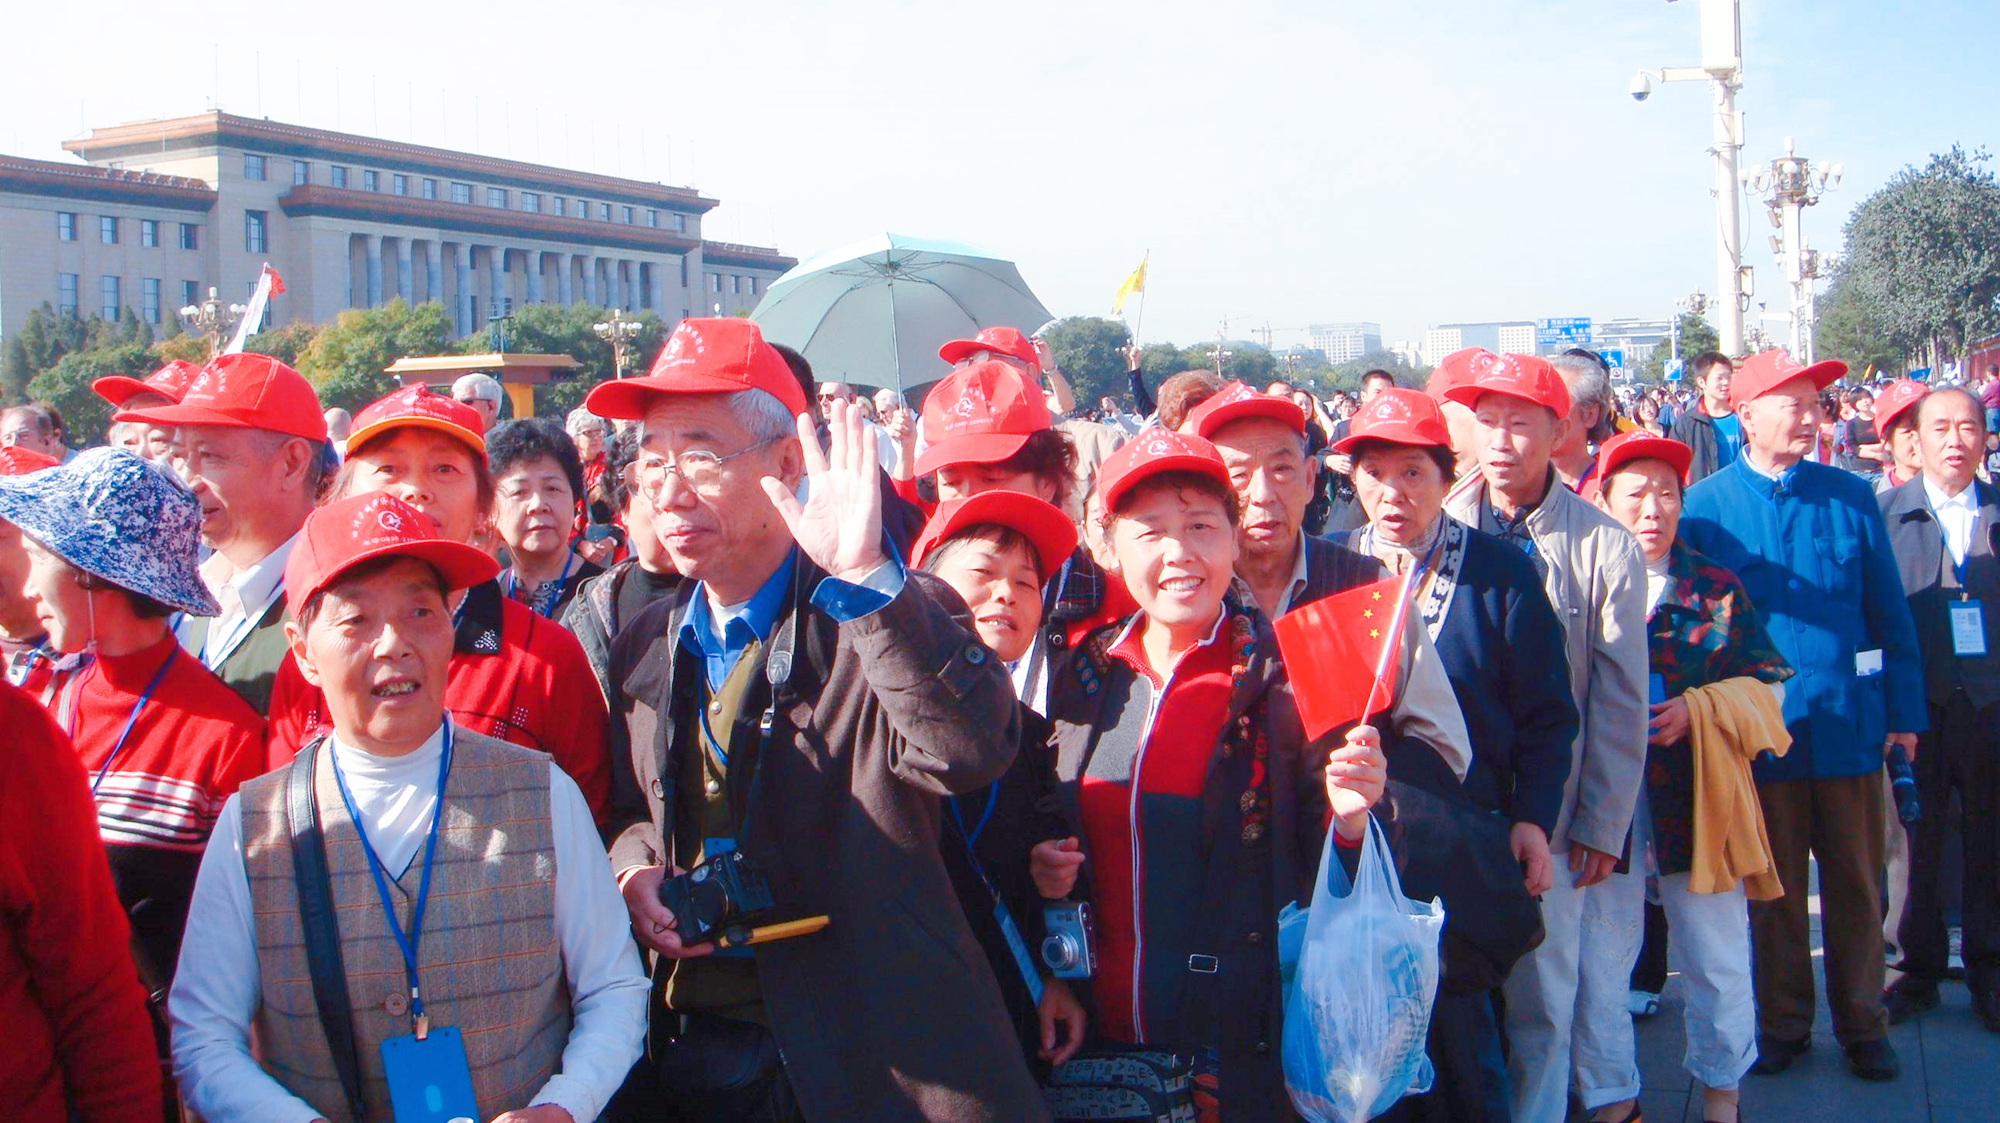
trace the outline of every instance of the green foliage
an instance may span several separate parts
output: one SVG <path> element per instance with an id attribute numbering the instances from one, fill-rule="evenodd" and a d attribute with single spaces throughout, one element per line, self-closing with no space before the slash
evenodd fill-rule
<path id="1" fill-rule="evenodd" d="M 1679 354 L 1685 365 L 1702 352 L 1719 350 L 1719 335 L 1702 315 L 1691 313 L 1679 313 Z M 1646 360 L 1629 369 L 1634 381 L 1649 385 L 1659 384 L 1664 381 L 1666 363 L 1671 357 L 1672 346 L 1664 344 L 1651 351 Z"/>
<path id="2" fill-rule="evenodd" d="M 87 318 L 59 314 L 46 302 L 31 311 L 23 326 L 7 340 L 4 354 L 0 354 L 0 397 L 9 402 L 23 401 L 35 395 L 30 384 L 38 377 L 53 370 L 64 357 L 74 352 L 123 347 L 149 348 L 155 339 L 151 327 L 126 306 L 118 319 L 108 321 L 94 314 Z"/>
<path id="3" fill-rule="evenodd" d="M 1957 145 L 1946 153 L 1934 154 L 1924 168 L 1906 167 L 1855 209 L 1847 224 L 1842 282 L 1853 287 L 1841 299 L 1851 303 L 1859 323 L 1875 325 L 1901 350 L 1932 369 L 1962 353 L 1967 343 L 1993 331 L 2000 319 L 2000 182 L 1983 165 L 1991 158 L 1983 148 L 1969 152 Z"/>
<path id="4" fill-rule="evenodd" d="M 1398 387 L 1421 390 L 1428 379 L 1430 371 L 1409 363 L 1400 355 L 1386 348 L 1363 354 L 1359 358 L 1332 368 L 1326 378 L 1311 384 L 1312 391 L 1325 398 L 1335 390 L 1358 395 L 1363 375 L 1372 370 L 1386 370 L 1394 377 Z"/>
<path id="5" fill-rule="evenodd" d="M 377 308 L 346 310 L 321 329 L 299 355 L 296 368 L 314 384 L 323 406 L 357 410 L 394 388 L 396 381 L 384 371 L 395 360 L 408 356 L 452 353 L 450 317 L 440 303 L 427 303 L 413 307 L 399 298 Z"/>
<path id="6" fill-rule="evenodd" d="M 1817 356 L 1841 358 L 1847 364 L 1858 379 L 1871 367 L 1879 373 L 1899 375 L 1910 369 L 1906 354 L 1877 306 L 1866 299 L 1850 274 L 1848 264 L 1844 261 L 1828 290 L 1816 298 L 1814 307 L 1817 322 L 1815 334 Z"/>
<path id="7" fill-rule="evenodd" d="M 63 417 L 70 447 L 81 447 L 101 440 L 111 420 L 112 407 L 90 388 L 95 379 L 115 375 L 143 379 L 161 365 L 148 343 L 133 341 L 71 351 L 35 376 L 26 387 L 29 397 L 51 403 Z"/>
<path id="8" fill-rule="evenodd" d="M 517 308 L 505 326 L 507 351 L 571 355 L 585 365 L 569 379 L 536 387 L 536 415 L 560 417 L 580 404 L 592 387 L 615 376 L 612 346 L 594 332 L 593 325 L 610 319 L 611 309 L 589 305 L 531 304 Z M 626 315 L 642 325 L 628 352 L 627 375 L 644 374 L 662 345 L 669 328 L 654 311 Z M 459 349 L 467 354 L 494 350 L 491 327 L 466 339 Z"/>
<path id="9" fill-rule="evenodd" d="M 1120 401 L 1128 399 L 1125 348 L 1130 344 L 1130 336 L 1122 322 L 1103 318 L 1078 316 L 1065 318 L 1049 328 L 1042 336 L 1060 371 L 1071 385 L 1078 409 L 1095 408 L 1101 397 L 1109 396 Z"/>
<path id="10" fill-rule="evenodd" d="M 250 336 L 245 345 L 245 352 L 267 355 L 295 368 L 299 366 L 300 358 L 321 332 L 321 325 L 302 322 L 295 322 L 284 326 L 268 329 Z M 205 359 L 205 348 L 196 348 L 202 352 Z"/>

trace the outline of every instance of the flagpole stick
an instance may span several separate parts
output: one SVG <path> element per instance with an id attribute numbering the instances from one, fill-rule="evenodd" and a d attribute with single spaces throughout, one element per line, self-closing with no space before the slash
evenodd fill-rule
<path id="1" fill-rule="evenodd" d="M 1142 276 L 1142 283 L 1139 291 L 1140 299 L 1139 313 L 1132 330 L 1134 344 L 1138 344 L 1139 332 L 1143 322 L 1143 314 L 1146 298 L 1146 287 Z M 1149 248 L 1142 257 L 1141 271 L 1147 270 L 1149 266 L 1150 250 Z"/>
<path id="2" fill-rule="evenodd" d="M 1406 572 L 1399 587 L 1398 600 L 1389 624 L 1389 635 L 1392 642 L 1384 645 L 1374 669 L 1373 681 L 1361 719 L 1364 723 L 1376 710 L 1378 697 L 1382 693 L 1391 658 L 1400 652 L 1401 634 L 1405 621 L 1414 579 L 1423 567 L 1413 564 Z"/>

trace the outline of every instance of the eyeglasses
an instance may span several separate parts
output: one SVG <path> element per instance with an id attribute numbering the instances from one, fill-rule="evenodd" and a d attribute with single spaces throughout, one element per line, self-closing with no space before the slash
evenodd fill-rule
<path id="1" fill-rule="evenodd" d="M 669 477 L 677 475 L 690 487 L 699 493 L 713 495 L 721 489 L 724 463 L 770 444 L 783 438 L 769 438 L 727 455 L 718 455 L 708 450 L 688 450 L 670 457 L 648 454 L 636 464 L 640 493 L 649 500 L 656 500 L 663 491 Z"/>

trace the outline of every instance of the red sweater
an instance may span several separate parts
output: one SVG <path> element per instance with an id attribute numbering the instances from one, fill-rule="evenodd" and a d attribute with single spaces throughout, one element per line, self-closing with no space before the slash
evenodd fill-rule
<path id="1" fill-rule="evenodd" d="M 50 714 L 24 693 L 0 682 L 0 727 L 11 731 L 0 751 L 7 779 L 0 786 L 0 1026 L 6 1027 L 7 1047 L 0 1050 L 0 1097 L 8 1105 L 8 1119 L 27 1123 L 65 1123 L 67 1101 L 86 1123 L 157 1123 L 160 1117 L 161 1083 L 153 1033 L 129 949 L 127 921 L 114 890 L 84 772 Z"/>
<path id="2" fill-rule="evenodd" d="M 600 826 L 605 822 L 609 777 L 606 704 L 581 645 L 569 631 L 503 595 L 495 581 L 471 589 L 462 603 L 444 701 L 456 723 L 472 731 L 546 753 L 578 784 Z M 289 653 L 279 668 L 273 686 L 267 760 L 270 769 L 285 766 L 301 747 L 332 728 L 320 690 L 306 682 Z"/>

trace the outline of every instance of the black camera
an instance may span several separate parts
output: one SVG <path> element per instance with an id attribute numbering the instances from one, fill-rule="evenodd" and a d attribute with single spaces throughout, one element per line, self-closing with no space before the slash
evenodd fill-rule
<path id="1" fill-rule="evenodd" d="M 1041 958 L 1055 978 L 1091 978 L 1096 968 L 1096 955 L 1092 940 L 1090 911 L 1087 902 L 1050 902 L 1044 905 L 1045 936 L 1040 947 Z"/>
<path id="2" fill-rule="evenodd" d="M 735 929 L 746 929 L 767 918 L 774 906 L 768 876 L 742 853 L 734 850 L 717 856 L 681 874 L 662 881 L 658 891 L 660 903 L 674 915 L 678 937 L 685 944 L 707 943 Z"/>

